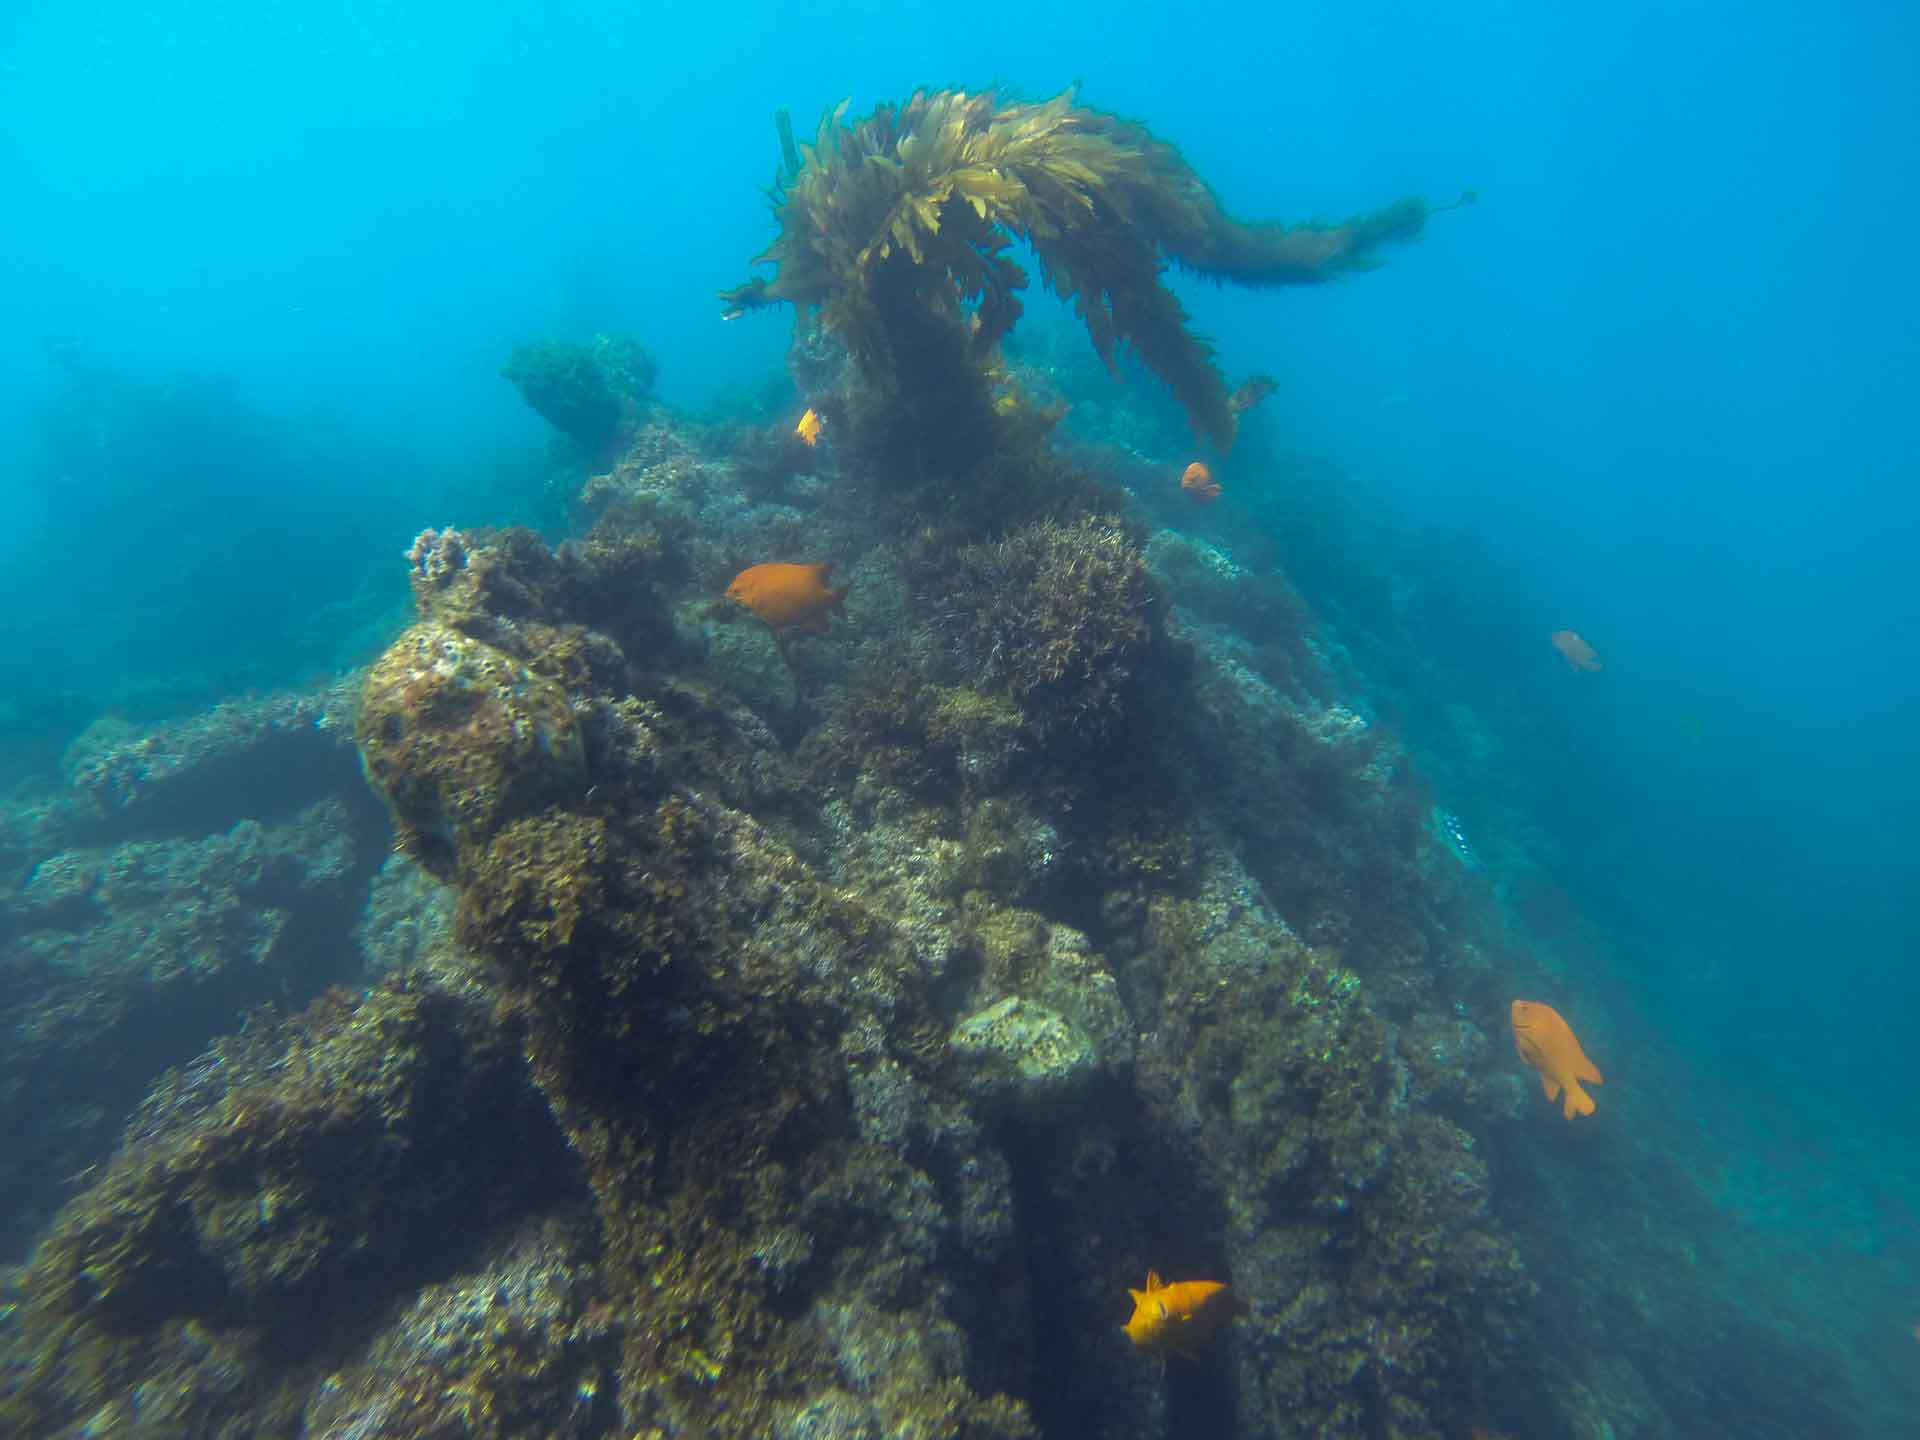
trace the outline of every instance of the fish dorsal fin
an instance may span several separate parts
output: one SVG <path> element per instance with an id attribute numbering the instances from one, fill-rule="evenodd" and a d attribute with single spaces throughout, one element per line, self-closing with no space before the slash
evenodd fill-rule
<path id="1" fill-rule="evenodd" d="M 1591 1060 L 1582 1055 L 1580 1063 L 1576 1070 L 1575 1079 L 1596 1083 L 1605 1083 L 1601 1073 Z"/>
<path id="2" fill-rule="evenodd" d="M 1150 1295 L 1164 1288 L 1164 1283 L 1156 1271 L 1149 1270 L 1146 1283 L 1146 1293 Z"/>

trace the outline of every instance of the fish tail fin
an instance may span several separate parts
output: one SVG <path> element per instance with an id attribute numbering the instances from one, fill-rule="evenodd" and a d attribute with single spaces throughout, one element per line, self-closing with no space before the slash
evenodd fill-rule
<path id="1" fill-rule="evenodd" d="M 1566 1090 L 1563 1109 L 1566 1119 L 1571 1120 L 1577 1116 L 1593 1115 L 1597 1109 L 1595 1100 L 1576 1084 L 1569 1084 Z"/>

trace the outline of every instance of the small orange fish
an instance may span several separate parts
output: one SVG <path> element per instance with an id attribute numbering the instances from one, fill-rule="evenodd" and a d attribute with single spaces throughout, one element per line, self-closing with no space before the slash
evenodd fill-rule
<path id="1" fill-rule="evenodd" d="M 1548 1101 L 1562 1098 L 1565 1118 L 1594 1114 L 1596 1101 L 1581 1087 L 1581 1082 L 1604 1083 L 1601 1073 L 1585 1053 L 1566 1020 L 1548 1004 L 1515 999 L 1511 1006 L 1511 1024 L 1519 1057 L 1538 1071 Z"/>
<path id="2" fill-rule="evenodd" d="M 1187 466 L 1180 480 L 1181 487 L 1198 503 L 1211 503 L 1221 495 L 1222 490 L 1204 463 L 1197 461 Z"/>
<path id="3" fill-rule="evenodd" d="M 1577 632 L 1562 629 L 1553 633 L 1550 638 L 1552 643 L 1562 654 L 1572 668 L 1587 671 L 1600 671 L 1604 667 L 1593 649 Z"/>
<path id="4" fill-rule="evenodd" d="M 795 427 L 795 433 L 802 442 L 811 447 L 816 445 L 822 429 L 822 419 L 814 409 L 808 407 Z"/>
<path id="5" fill-rule="evenodd" d="M 1209 1281 L 1163 1282 L 1157 1273 L 1149 1270 L 1145 1290 L 1129 1290 L 1136 1309 L 1123 1329 L 1135 1346 L 1160 1355 L 1174 1353 L 1193 1360 L 1221 1326 L 1248 1313 L 1248 1307 L 1224 1284 Z"/>
<path id="6" fill-rule="evenodd" d="M 847 588 L 829 589 L 826 583 L 833 564 L 764 563 L 750 567 L 738 574 L 725 591 L 726 598 L 739 602 L 777 632 L 791 626 L 821 633 L 828 629 L 831 612 L 843 609 Z"/>

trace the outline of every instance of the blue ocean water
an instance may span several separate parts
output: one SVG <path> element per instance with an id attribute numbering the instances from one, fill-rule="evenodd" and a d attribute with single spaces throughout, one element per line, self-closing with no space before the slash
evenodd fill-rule
<path id="1" fill-rule="evenodd" d="M 425 524 L 566 523 L 539 476 L 544 429 L 497 373 L 515 342 L 599 330 L 635 333 L 661 360 L 661 397 L 693 411 L 739 410 L 781 365 L 789 330 L 777 319 L 722 324 L 714 297 L 768 240 L 775 107 L 811 119 L 850 95 L 855 113 L 928 82 L 1047 96 L 1076 81 L 1086 103 L 1141 119 L 1178 146 L 1237 216 L 1340 217 L 1406 193 L 1479 195 L 1366 277 L 1266 294 L 1185 282 L 1181 294 L 1230 375 L 1271 372 L 1281 390 L 1250 426 L 1240 496 L 1311 603 L 1333 619 L 1428 772 L 1461 849 L 1512 906 L 1560 914 L 1594 967 L 1562 976 L 1567 1006 L 1606 1014 L 1607 1103 L 1638 1138 L 1699 1170 L 1719 1206 L 1717 1242 L 1752 1271 L 1797 1266 L 1806 1325 L 1828 1343 L 1920 1357 L 1920 1143 L 1906 1095 L 1920 978 L 1915 524 L 1920 520 L 1920 289 L 1909 256 L 1920 225 L 1920 13 L 1903 4 L 1445 4 L 1033 6 L 1017 27 L 942 6 L 335 5 L 15 0 L 0 19 L 0 535 L 0 720 L 24 768 L 104 712 L 153 717 L 364 662 L 393 631 L 408 599 L 396 556 Z M 1547 638 L 1564 627 L 1586 637 L 1605 668 L 1570 669 Z"/>

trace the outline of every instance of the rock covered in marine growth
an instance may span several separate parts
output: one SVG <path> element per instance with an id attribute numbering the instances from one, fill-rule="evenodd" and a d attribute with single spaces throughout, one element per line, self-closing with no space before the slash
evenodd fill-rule
<path id="1" fill-rule="evenodd" d="M 436 622 L 410 627 L 370 670 L 359 719 L 358 738 L 366 777 L 389 802 L 410 849 L 432 869 L 445 870 L 455 850 L 482 843 L 504 824 L 584 787 L 585 757 L 579 724 L 560 684 L 535 674 L 503 651 Z"/>
<path id="2" fill-rule="evenodd" d="M 972 1062 L 975 1092 L 1027 1115 L 1045 1114 L 1087 1090 L 1097 1065 L 1091 1039 L 1051 1008 L 1011 995 L 960 1021 L 948 1039 L 953 1051 Z"/>
<path id="3" fill-rule="evenodd" d="M 289 811 L 350 788 L 354 761 L 350 741 L 360 678 L 356 673 L 309 689 L 225 700 L 209 709 L 153 726 L 135 725 L 117 716 L 98 719 L 70 746 L 62 765 L 72 798 L 93 839 L 125 836 L 152 829 L 175 833 L 223 828 L 239 816 Z"/>
<path id="4" fill-rule="evenodd" d="M 1080 931 L 1047 922 L 1035 913 L 1009 908 L 987 909 L 982 902 L 971 917 L 973 937 L 986 969 L 979 990 L 1008 987 L 1014 990 L 973 1011 L 953 1026 L 947 1045 L 965 1063 L 970 1091 L 987 1105 L 1031 1122 L 1058 1118 L 1091 1095 L 1098 1077 L 1132 1063 L 1132 1028 L 1111 973 Z"/>
<path id="5" fill-rule="evenodd" d="M 238 814 L 261 797 L 254 791 L 232 791 L 230 823 L 205 835 L 147 830 L 136 838 L 72 845 L 39 854 L 14 883 L 0 876 L 0 1039 L 0 1254 L 15 1253 L 47 1217 L 73 1177 L 107 1156 L 130 1109 L 159 1070 L 184 1061 L 251 1007 L 295 998 L 348 974 L 353 961 L 340 940 L 362 896 L 365 878 L 388 842 L 384 821 L 347 767 L 348 794 L 327 796 L 293 814 Z M 67 832 L 99 840 L 168 813 L 163 805 L 142 803 Z M 182 779 L 183 816 L 205 815 L 212 791 Z M 311 774 L 281 784 L 274 800 L 321 781 Z"/>
<path id="6" fill-rule="evenodd" d="M 3 1336 L 14 1343 L 0 1388 L 0 1435 L 239 1434 L 290 1437 L 302 1411 L 340 1424 L 300 1434 L 412 1436 L 454 1433 L 490 1437 L 534 1433 L 516 1404 L 541 1402 L 543 1422 L 596 1373 L 591 1336 L 570 1323 L 582 1306 L 546 1278 L 552 1262 L 469 1252 L 473 1239 L 567 1197 L 572 1176 L 550 1119 L 526 1081 L 517 1044 L 479 994 L 458 997 L 393 978 L 362 994 L 335 989 L 284 1022 L 263 1019 L 163 1076 L 129 1123 L 121 1150 L 62 1208 L 36 1249 Z M 342 1305 L 355 1305 L 388 1327 L 370 1346 L 331 1350 Z M 384 1401 L 355 1412 L 369 1370 L 392 1377 Z M 501 1374 L 544 1376 L 508 1398 Z M 410 1309 L 389 1306 L 431 1276 Z M 439 1347 L 416 1331 L 423 1318 L 436 1324 Z M 256 1407 L 217 1429 L 208 1417 Z M 479 1261 L 467 1286 L 451 1277 Z M 544 1422 L 540 1434 L 574 1433 Z"/>

